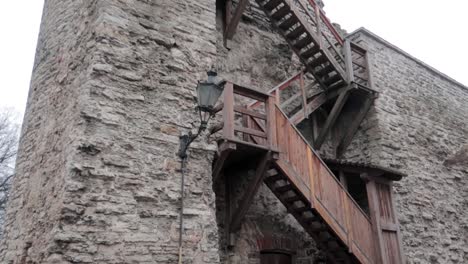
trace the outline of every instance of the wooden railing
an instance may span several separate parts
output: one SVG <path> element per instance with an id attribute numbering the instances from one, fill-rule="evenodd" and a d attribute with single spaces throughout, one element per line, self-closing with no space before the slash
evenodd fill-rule
<path id="1" fill-rule="evenodd" d="M 250 89 L 228 82 L 225 86 L 224 92 L 223 111 L 223 125 L 216 130 L 223 130 L 223 138 L 229 141 L 266 149 L 276 149 L 275 116 L 274 112 L 275 102 L 273 97 L 262 92 Z M 250 101 L 254 101 L 257 105 L 256 109 L 244 106 Z M 255 125 L 250 121 L 255 120 Z"/>
<path id="2" fill-rule="evenodd" d="M 273 149 L 279 152 L 279 157 L 275 162 L 277 166 L 297 188 L 341 240 L 346 243 L 350 251 L 363 263 L 375 263 L 374 253 L 375 247 L 373 229 L 370 218 L 366 214 L 353 199 L 337 178 L 329 169 L 277 104 L 274 96 L 250 89 L 231 83 L 227 83 L 224 92 L 223 115 L 224 125 L 222 129 L 224 139 L 231 142 L 243 144 L 264 149 Z M 250 107 L 245 107 L 241 105 L 250 105 Z M 275 91 L 280 90 L 281 85 Z"/>
<path id="3" fill-rule="evenodd" d="M 353 81 L 362 87 L 372 89 L 372 83 L 371 79 L 369 62 L 368 53 L 366 49 L 353 42 L 349 41 L 350 43 L 350 51 L 349 53 L 352 60 L 352 65 Z"/>
<path id="4" fill-rule="evenodd" d="M 316 209 L 337 235 L 343 241 L 348 245 L 350 251 L 358 257 L 362 263 L 374 263 L 374 241 L 372 225 L 370 219 L 366 214 L 353 199 L 340 182 L 333 174 L 295 127 L 280 108 L 276 107 L 276 131 L 278 142 L 279 157 L 277 164 L 310 202 L 312 207 Z"/>
<path id="5" fill-rule="evenodd" d="M 318 43 L 322 50 L 326 50 L 332 55 L 334 60 L 345 70 L 345 61 L 342 50 L 343 45 L 344 41 L 325 15 L 323 11 L 319 5 L 313 0 L 298 0 L 296 5 L 302 13 L 306 15 L 311 26 L 315 29 Z"/>

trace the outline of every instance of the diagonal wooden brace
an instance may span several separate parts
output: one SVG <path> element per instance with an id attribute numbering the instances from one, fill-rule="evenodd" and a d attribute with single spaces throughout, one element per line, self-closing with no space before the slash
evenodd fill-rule
<path id="1" fill-rule="evenodd" d="M 269 164 L 272 158 L 272 153 L 269 151 L 262 157 L 260 162 L 257 167 L 253 181 L 251 183 L 246 190 L 242 199 L 234 213 L 230 222 L 230 232 L 232 233 L 239 230 L 241 225 L 241 221 L 244 216 L 252 203 L 252 200 L 257 192 L 263 180 Z"/>
<path id="2" fill-rule="evenodd" d="M 348 86 L 338 97 L 323 127 L 314 144 L 315 149 L 320 149 L 320 148 L 324 142 L 329 131 L 336 121 L 341 111 L 349 96 L 351 88 Z"/>

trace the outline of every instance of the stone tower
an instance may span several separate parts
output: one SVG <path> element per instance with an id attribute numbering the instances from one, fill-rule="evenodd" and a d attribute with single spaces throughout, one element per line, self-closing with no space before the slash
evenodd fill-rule
<path id="1" fill-rule="evenodd" d="M 165 1 L 100 1 L 46 0 L 17 163 L 17 172 L 7 215 L 5 240 L 2 244 L 1 263 L 174 263 L 177 259 L 178 222 L 180 174 L 177 154 L 179 133 L 192 128 L 191 120 L 197 120 L 194 109 L 194 85 L 215 62 L 216 46 L 215 0 Z M 190 188 L 186 195 L 185 254 L 190 255 L 194 263 L 215 263 L 219 262 L 214 196 L 211 186 L 210 170 L 213 147 L 202 143 L 194 145 L 188 166 L 187 184 Z"/>
<path id="2" fill-rule="evenodd" d="M 16 172 L 7 213 L 4 239 L 0 246 L 0 263 L 178 263 L 178 249 L 181 173 L 178 155 L 179 135 L 199 126 L 194 97 L 197 80 L 205 79 L 207 69 L 215 68 L 220 76 L 236 83 L 266 91 L 287 79 L 302 68 L 300 61 L 258 6 L 256 1 L 249 1 L 232 40 L 225 45 L 223 38 L 226 16 L 225 0 L 187 0 L 183 1 L 149 0 L 46 0 L 17 161 Z M 347 161 L 368 163 L 400 170 L 409 176 L 394 187 L 405 255 L 409 263 L 459 263 L 468 258 L 467 169 L 462 146 L 468 142 L 467 109 L 468 88 L 418 60 L 365 29 L 360 29 L 347 36 L 369 50 L 374 86 L 379 94 L 344 155 Z M 226 199 L 221 189 L 212 183 L 212 165 L 217 149 L 214 139 L 203 134 L 190 147 L 185 186 L 183 263 L 259 263 L 262 244 L 275 244 L 294 253 L 294 263 L 323 263 L 323 252 L 266 186 L 261 186 L 243 220 L 232 249 L 228 247 L 224 223 Z M 251 170 L 236 176 L 236 193 L 241 193 L 252 176 Z M 336 158 L 325 149 L 321 153 L 323 157 Z M 263 240 L 269 234 L 277 234 L 279 239 Z M 305 138 L 309 136 L 308 128 L 300 128 Z"/>

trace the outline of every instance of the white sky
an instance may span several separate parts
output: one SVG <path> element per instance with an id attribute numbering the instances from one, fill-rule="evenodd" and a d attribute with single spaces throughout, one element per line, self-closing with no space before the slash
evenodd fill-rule
<path id="1" fill-rule="evenodd" d="M 325 0 L 325 10 L 332 21 L 338 23 L 349 32 L 363 26 L 392 43 L 437 69 L 462 83 L 468 86 L 468 74 L 465 66 L 468 62 L 468 13 L 468 1 L 463 0 L 329 0 Z M 22 117 L 25 107 L 42 11 L 43 0 L 2 0 L 0 6 L 0 107 L 14 107 Z"/>

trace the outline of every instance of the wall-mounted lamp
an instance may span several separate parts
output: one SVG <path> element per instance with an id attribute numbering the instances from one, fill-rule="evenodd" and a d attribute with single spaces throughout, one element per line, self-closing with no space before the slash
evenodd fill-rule
<path id="1" fill-rule="evenodd" d="M 189 134 L 180 136 L 180 145 L 178 154 L 180 158 L 184 159 L 188 156 L 186 152 L 190 144 L 199 136 L 201 132 L 205 130 L 211 117 L 215 114 L 215 105 L 217 101 L 223 92 L 226 81 L 217 79 L 217 72 L 211 71 L 207 71 L 208 79 L 205 81 L 199 81 L 196 88 L 197 92 L 197 108 L 199 112 L 200 121 L 200 125 L 196 134 L 189 133 Z"/>

